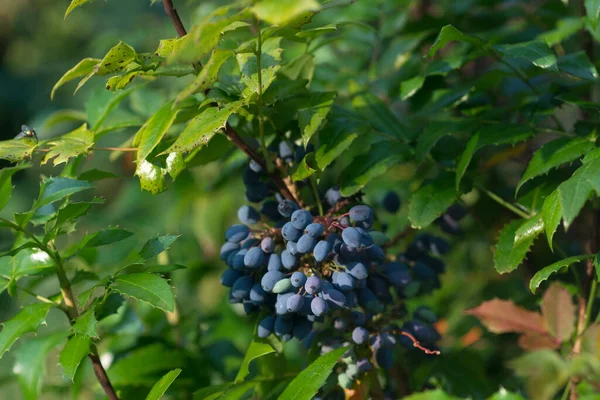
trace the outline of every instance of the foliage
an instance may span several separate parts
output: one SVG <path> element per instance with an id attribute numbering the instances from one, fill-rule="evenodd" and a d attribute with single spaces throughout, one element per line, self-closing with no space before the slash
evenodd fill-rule
<path id="1" fill-rule="evenodd" d="M 600 2 L 408 1 L 291 1 L 255 0 L 192 2 L 151 1 L 147 11 L 137 5 L 75 0 L 47 12 L 83 30 L 72 36 L 86 43 L 85 25 L 101 19 L 116 30 L 90 45 L 68 46 L 78 51 L 44 94 L 71 108 L 48 114 L 45 109 L 36 112 L 37 131 L 23 125 L 21 134 L 0 142 L 0 208 L 4 244 L 0 258 L 1 328 L 0 333 L 0 382 L 10 397 L 16 383 L 23 398 L 55 397 L 164 398 L 294 398 L 520 399 L 591 398 L 600 389 L 599 302 L 600 160 L 596 56 L 599 34 Z M 64 42 L 47 37 L 34 53 L 50 59 Z M 130 25 L 135 10 L 148 33 L 138 37 Z M 314 277 L 322 291 L 303 283 Z M 162 20 L 163 32 L 148 26 Z M 64 100 L 72 89 L 76 100 Z M 127 28 L 117 31 L 121 17 Z"/>

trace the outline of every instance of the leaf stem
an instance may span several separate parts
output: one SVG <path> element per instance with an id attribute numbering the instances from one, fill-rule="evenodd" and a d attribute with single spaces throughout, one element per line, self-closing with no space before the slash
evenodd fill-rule
<path id="1" fill-rule="evenodd" d="M 28 294 L 33 297 L 42 302 L 55 305 L 56 306 L 62 310 L 65 311 L 67 310 L 63 309 L 62 305 L 57 302 L 43 296 L 37 294 L 32 291 L 21 286 L 15 284 L 16 287 L 21 291 Z M 10 282 L 11 278 L 5 275 L 1 274 L 0 273 L 0 278 L 4 279 Z"/>
<path id="2" fill-rule="evenodd" d="M 263 101 L 262 68 L 261 64 L 262 56 L 262 39 L 260 23 L 256 19 L 257 37 L 257 47 L 255 55 L 257 64 L 258 94 L 257 106 L 259 121 L 259 132 L 262 150 L 268 173 L 272 173 L 272 166 L 265 140 L 264 129 L 264 120 Z"/>
<path id="3" fill-rule="evenodd" d="M 484 193 L 493 200 L 507 209 L 511 211 L 517 215 L 525 219 L 528 219 L 532 216 L 527 213 L 509 202 L 503 199 L 499 196 L 478 184 L 473 185 L 478 189 Z"/>
<path id="4" fill-rule="evenodd" d="M 324 211 L 321 200 L 319 194 L 316 179 L 313 175 L 309 178 L 314 197 L 318 207 L 320 217 L 324 215 Z"/>
<path id="5" fill-rule="evenodd" d="M 585 329 L 589 326 L 591 318 L 592 311 L 593 309 L 593 305 L 596 295 L 598 283 L 597 280 L 592 277 L 592 281 L 588 298 L 586 311 L 585 316 L 585 320 L 584 329 Z"/>

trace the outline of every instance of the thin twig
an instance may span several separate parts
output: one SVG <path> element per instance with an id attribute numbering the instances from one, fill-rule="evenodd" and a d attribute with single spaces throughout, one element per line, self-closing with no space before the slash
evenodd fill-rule
<path id="1" fill-rule="evenodd" d="M 528 219 L 532 216 L 520 209 L 514 205 L 503 199 L 499 196 L 483 187 L 480 185 L 476 184 L 475 187 L 486 194 L 486 195 L 499 204 L 521 217 L 525 219 Z"/>

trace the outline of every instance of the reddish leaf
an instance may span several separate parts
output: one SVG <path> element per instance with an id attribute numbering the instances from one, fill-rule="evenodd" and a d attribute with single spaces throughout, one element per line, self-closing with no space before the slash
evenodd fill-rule
<path id="1" fill-rule="evenodd" d="M 543 318 L 539 313 L 530 311 L 516 305 L 510 301 L 495 299 L 483 303 L 476 307 L 465 312 L 476 317 L 485 325 L 487 329 L 495 333 L 516 332 L 529 333 L 536 332 L 540 334 L 547 334 Z"/>
<path id="2" fill-rule="evenodd" d="M 543 301 L 541 307 L 543 316 L 545 320 L 548 331 L 560 342 L 570 338 L 573 332 L 576 316 L 576 312 L 572 297 L 566 289 L 557 283 L 553 283 L 544 294 Z"/>
<path id="3" fill-rule="evenodd" d="M 520 336 L 518 340 L 519 346 L 525 350 L 530 351 L 545 349 L 557 349 L 560 345 L 561 342 L 549 335 L 543 335 L 536 333 L 528 333 Z"/>

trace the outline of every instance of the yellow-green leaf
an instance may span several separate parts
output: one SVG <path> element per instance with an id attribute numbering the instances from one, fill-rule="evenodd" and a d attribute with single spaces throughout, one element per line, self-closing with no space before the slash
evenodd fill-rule
<path id="1" fill-rule="evenodd" d="M 258 18 L 267 22 L 273 25 L 284 25 L 298 16 L 308 11 L 316 11 L 320 9 L 320 4 L 315 0 L 263 0 L 256 3 L 252 8 L 252 10 Z"/>
<path id="2" fill-rule="evenodd" d="M 65 163 L 71 158 L 75 157 L 81 154 L 85 154 L 94 143 L 94 136 L 93 132 L 89 131 L 84 123 L 81 127 L 69 133 L 64 135 L 57 140 L 49 142 L 50 148 L 43 160 L 42 165 L 54 157 L 54 165 Z"/>
<path id="3" fill-rule="evenodd" d="M 56 90 L 66 83 L 81 76 L 85 76 L 91 73 L 96 65 L 101 61 L 100 59 L 90 58 L 85 58 L 76 65 L 64 74 L 54 86 L 51 92 L 51 99 L 53 99 Z"/>

